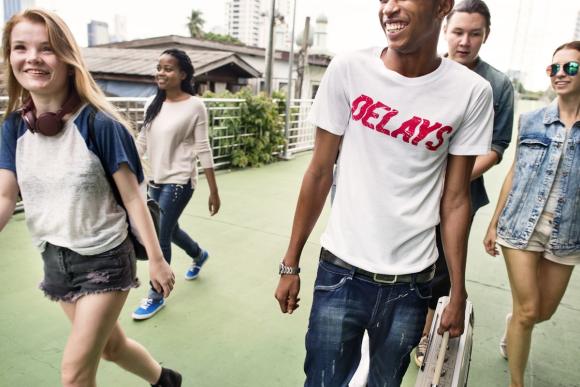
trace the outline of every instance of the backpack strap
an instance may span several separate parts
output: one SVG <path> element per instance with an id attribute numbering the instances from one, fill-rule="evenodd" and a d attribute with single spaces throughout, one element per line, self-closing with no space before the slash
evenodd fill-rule
<path id="1" fill-rule="evenodd" d="M 148 258 L 146 250 L 132 230 L 129 217 L 129 213 L 124 205 L 123 201 L 117 186 L 111 174 L 109 174 L 104 162 L 103 153 L 99 147 L 99 143 L 96 141 L 95 126 L 94 122 L 97 113 L 92 106 L 88 116 L 88 132 L 89 138 L 96 150 L 96 154 L 101 162 L 105 175 L 117 202 L 124 210 L 127 216 L 127 220 L 129 235 L 134 246 L 136 259 L 141 260 L 147 260 Z M 151 215 L 157 236 L 159 236 L 160 222 L 160 218 L 161 210 L 158 204 L 154 200 L 147 198 L 147 205 L 150 215 Z"/>
<path id="2" fill-rule="evenodd" d="M 114 196 L 118 204 L 127 212 L 125 207 L 121 196 L 117 186 L 113 178 L 109 173 L 105 165 L 103 153 L 99 146 L 99 144 L 96 139 L 95 126 L 94 121 L 95 123 L 96 112 L 91 105 L 90 110 L 88 117 L 88 132 L 89 138 L 96 150 L 96 154 L 100 161 L 104 171 L 107 180 L 112 190 Z"/>

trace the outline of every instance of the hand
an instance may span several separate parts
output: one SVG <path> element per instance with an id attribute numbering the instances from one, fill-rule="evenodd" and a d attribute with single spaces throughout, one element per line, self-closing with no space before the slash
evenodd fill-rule
<path id="1" fill-rule="evenodd" d="M 300 289 L 300 277 L 296 274 L 284 274 L 280 276 L 279 283 L 275 293 L 275 298 L 278 300 L 282 313 L 292 314 L 299 306 L 299 300 L 298 296 Z"/>
<path id="2" fill-rule="evenodd" d="M 218 213 L 219 210 L 221 205 L 221 201 L 218 193 L 216 192 L 214 193 L 210 193 L 209 199 L 208 202 L 208 206 L 211 217 L 212 216 Z"/>
<path id="3" fill-rule="evenodd" d="M 485 237 L 483 242 L 484 246 L 485 249 L 488 254 L 492 256 L 496 256 L 500 254 L 496 246 L 497 230 L 498 229 L 494 226 L 490 225 L 488 229 Z"/>
<path id="4" fill-rule="evenodd" d="M 465 311 L 466 303 L 466 297 L 456 298 L 451 297 L 449 303 L 443 311 L 440 325 L 437 333 L 441 335 L 448 330 L 450 338 L 461 336 L 464 330 Z"/>
<path id="5" fill-rule="evenodd" d="M 161 259 L 149 260 L 149 266 L 150 282 L 152 287 L 159 293 L 163 293 L 164 298 L 167 298 L 170 294 L 174 286 L 175 282 L 175 276 L 168 263 L 162 258 Z"/>

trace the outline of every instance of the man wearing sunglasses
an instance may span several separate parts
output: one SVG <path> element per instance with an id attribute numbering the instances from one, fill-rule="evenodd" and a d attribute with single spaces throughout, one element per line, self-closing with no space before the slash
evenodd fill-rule
<path id="1" fill-rule="evenodd" d="M 361 343 L 365 329 L 369 334 L 371 359 L 368 386 L 399 386 L 409 364 L 409 354 L 419 341 L 425 320 L 437 253 L 434 227 L 441 222 L 452 285 L 450 302 L 443 313 L 440 332 L 449 331 L 451 338 L 463 333 L 466 296 L 465 279 L 466 239 L 470 216 L 469 183 L 476 155 L 486 155 L 490 149 L 493 119 L 492 91 L 489 83 L 467 68 L 437 55 L 437 43 L 443 19 L 452 9 L 454 0 L 381 0 L 379 4 L 379 21 L 388 41 L 388 47 L 375 47 L 337 56 L 330 64 L 318 91 L 309 119 L 317 126 L 315 148 L 300 191 L 289 245 L 280 265 L 280 279 L 275 296 L 283 313 L 293 313 L 298 307 L 300 286 L 299 263 L 303 248 L 322 210 L 332 183 L 333 168 L 340 147 L 337 165 L 337 189 L 327 227 L 321 238 L 322 247 L 306 339 L 305 386 L 346 386 L 359 364 Z"/>

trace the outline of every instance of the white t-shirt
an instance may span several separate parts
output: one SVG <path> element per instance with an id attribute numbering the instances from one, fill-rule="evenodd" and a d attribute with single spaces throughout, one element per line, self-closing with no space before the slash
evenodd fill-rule
<path id="1" fill-rule="evenodd" d="M 447 155 L 485 155 L 490 149 L 493 120 L 492 90 L 488 82 L 462 65 L 444 58 L 436 70 L 424 76 L 408 78 L 386 68 L 380 57 L 382 48 L 372 48 L 335 57 L 329 66 L 319 88 L 309 119 L 317 126 L 329 132 L 343 137 L 337 167 L 337 188 L 328 225 L 321 238 L 322 246 L 350 264 L 371 272 L 387 274 L 403 274 L 421 271 L 434 263 L 437 257 L 434 228 L 439 222 L 440 199 L 442 194 Z"/>

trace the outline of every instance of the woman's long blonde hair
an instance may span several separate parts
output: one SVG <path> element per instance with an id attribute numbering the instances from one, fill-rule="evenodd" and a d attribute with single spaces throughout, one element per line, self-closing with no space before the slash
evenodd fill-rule
<path id="1" fill-rule="evenodd" d="M 13 29 L 18 23 L 26 20 L 35 23 L 40 23 L 46 26 L 49 42 L 56 56 L 73 70 L 70 80 L 83 102 L 88 103 L 121 123 L 131 130 L 131 125 L 116 109 L 107 99 L 90 74 L 82 57 L 81 52 L 70 30 L 64 21 L 55 13 L 39 8 L 31 8 L 11 17 L 5 25 L 2 43 L 3 47 L 3 55 L 8 96 L 8 103 L 5 116 L 18 109 L 29 96 L 29 92 L 22 87 L 16 79 L 10 64 L 11 44 L 11 34 Z"/>

